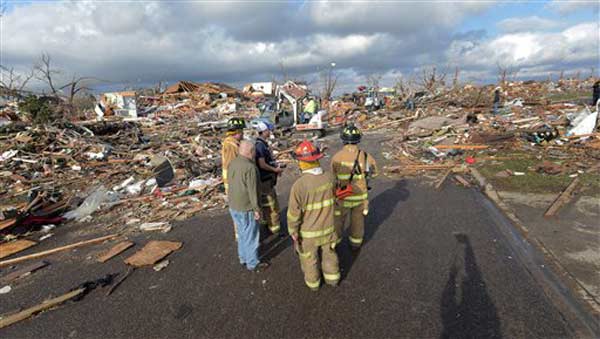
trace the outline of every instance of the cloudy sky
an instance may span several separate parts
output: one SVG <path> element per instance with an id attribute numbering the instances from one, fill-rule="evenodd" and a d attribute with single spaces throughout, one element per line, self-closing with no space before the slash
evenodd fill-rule
<path id="1" fill-rule="evenodd" d="M 30 67 L 43 52 L 50 53 L 54 64 L 69 74 L 92 76 L 107 80 L 114 85 L 150 84 L 162 80 L 172 82 L 180 79 L 227 82 L 237 85 L 281 76 L 283 67 L 290 76 L 318 84 L 318 73 L 334 62 L 345 91 L 364 83 L 368 74 L 382 74 L 384 85 L 390 85 L 400 76 L 409 77 L 432 65 L 452 73 L 458 66 L 462 82 L 490 82 L 496 79 L 498 64 L 516 70 L 522 78 L 547 78 L 550 73 L 579 71 L 588 76 L 592 67 L 600 70 L 600 6 L 598 1 L 520 1 L 506 2 L 484 1 L 379 1 L 329 2 L 303 1 L 140 1 L 107 0 L 96 1 L 2 1 L 4 8 L 0 30 L 0 64 L 18 69 Z"/>

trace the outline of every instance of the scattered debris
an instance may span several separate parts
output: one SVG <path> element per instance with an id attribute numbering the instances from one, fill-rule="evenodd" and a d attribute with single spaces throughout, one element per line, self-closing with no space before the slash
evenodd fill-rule
<path id="1" fill-rule="evenodd" d="M 19 312 L 5 317 L 0 320 L 0 328 L 3 328 L 28 318 L 39 312 L 50 309 L 83 294 L 85 292 L 85 288 L 80 288 L 75 290 L 74 290 L 55 298 L 53 298 L 35 306 L 31 307 Z"/>
<path id="2" fill-rule="evenodd" d="M 118 236 L 117 234 L 113 234 L 105 236 L 88 240 L 75 243 L 44 251 L 20 257 L 8 260 L 0 261 L 0 267 L 2 267 L 22 262 L 28 260 L 35 259 L 63 251 L 69 250 L 75 248 L 97 243 L 112 239 Z"/>
<path id="3" fill-rule="evenodd" d="M 50 309 L 63 303 L 69 300 L 79 301 L 88 293 L 99 286 L 104 287 L 112 283 L 114 276 L 110 274 L 94 281 L 88 281 L 82 284 L 75 289 L 67 293 L 43 302 L 42 303 L 24 310 L 7 316 L 0 319 L 0 329 L 26 319 L 40 312 Z"/>
<path id="4" fill-rule="evenodd" d="M 106 296 L 108 296 L 113 293 L 116 288 L 121 285 L 121 283 L 125 281 L 135 270 L 135 267 L 129 267 L 129 268 L 125 274 L 115 282 L 111 288 L 107 291 Z"/>
<path id="5" fill-rule="evenodd" d="M 157 272 L 162 270 L 167 267 L 170 263 L 171 262 L 167 259 L 161 261 L 160 262 L 153 266 L 153 270 Z"/>
<path id="6" fill-rule="evenodd" d="M 452 168 L 449 168 L 443 175 L 440 180 L 436 183 L 435 188 L 437 190 L 439 190 L 448 177 L 452 172 Z"/>
<path id="7" fill-rule="evenodd" d="M 35 241 L 25 240 L 26 239 L 17 240 L 1 244 L 0 245 L 0 259 L 4 258 L 16 253 L 20 252 L 37 244 Z"/>
<path id="8" fill-rule="evenodd" d="M 567 187 L 557 198 L 550 206 L 543 216 L 547 217 L 551 217 L 557 214 L 560 208 L 565 205 L 569 203 L 573 196 L 579 182 L 579 178 L 575 178 Z"/>
<path id="9" fill-rule="evenodd" d="M 145 231 L 159 231 L 163 233 L 165 233 L 169 232 L 172 228 L 172 226 L 168 223 L 170 222 L 152 222 L 150 223 L 144 223 L 140 225 L 140 230 Z"/>
<path id="10" fill-rule="evenodd" d="M 18 269 L 14 271 L 9 273 L 5 276 L 0 278 L 0 284 L 7 284 L 11 283 L 16 280 L 24 277 L 31 274 L 36 271 L 51 264 L 45 261 L 40 261 L 35 263 L 34 263 Z"/>
<path id="11" fill-rule="evenodd" d="M 182 242 L 162 241 L 153 241 L 155 240 L 149 242 L 140 250 L 125 260 L 125 263 L 132 266 L 137 267 L 145 266 L 154 264 L 168 255 L 172 252 L 177 250 L 182 247 Z"/>
<path id="12" fill-rule="evenodd" d="M 123 241 L 113 246 L 113 247 L 102 253 L 98 256 L 97 261 L 103 263 L 120 254 L 129 248 L 133 246 L 134 246 L 135 243 L 131 241 Z"/>

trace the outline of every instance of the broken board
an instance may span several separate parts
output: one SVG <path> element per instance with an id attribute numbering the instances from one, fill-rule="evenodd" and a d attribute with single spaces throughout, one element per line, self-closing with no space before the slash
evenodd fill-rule
<path id="1" fill-rule="evenodd" d="M 0 244 L 0 259 L 22 251 L 37 244 L 37 242 L 24 239 L 14 241 Z"/>
<path id="2" fill-rule="evenodd" d="M 0 319 L 0 329 L 8 326 L 28 318 L 35 314 L 40 312 L 54 307 L 61 304 L 66 301 L 74 298 L 84 293 L 86 289 L 84 288 L 79 288 L 79 289 L 69 292 L 61 296 L 45 301 L 42 303 L 19 312 L 12 314 Z"/>
<path id="3" fill-rule="evenodd" d="M 9 219 L 1 221 L 0 222 L 0 231 L 7 229 L 15 225 L 16 225 L 17 221 L 16 218 L 11 218 L 13 219 Z"/>
<path id="4" fill-rule="evenodd" d="M 98 256 L 97 261 L 103 263 L 116 256 L 123 252 L 134 245 L 134 243 L 130 241 L 124 241 L 117 244 L 108 250 L 103 252 Z"/>
<path id="5" fill-rule="evenodd" d="M 21 278 L 49 265 L 50 263 L 46 261 L 41 261 L 34 263 L 21 268 L 9 273 L 6 275 L 0 278 L 0 285 L 3 285 L 11 283 L 16 280 Z"/>
<path id="6" fill-rule="evenodd" d="M 163 241 L 151 241 L 147 244 L 140 250 L 125 260 L 125 263 L 132 266 L 137 267 L 145 266 L 154 264 L 165 257 L 172 252 L 181 248 L 182 244 L 181 242 Z"/>
<path id="7" fill-rule="evenodd" d="M 544 214 L 544 217 L 551 217 L 557 214 L 560 208 L 565 205 L 569 203 L 569 202 L 573 197 L 576 188 L 579 182 L 579 177 L 576 177 L 567 187 L 556 199 Z"/>

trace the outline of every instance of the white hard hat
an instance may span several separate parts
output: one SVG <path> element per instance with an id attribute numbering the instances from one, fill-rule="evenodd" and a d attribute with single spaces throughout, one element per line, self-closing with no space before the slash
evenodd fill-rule
<path id="1" fill-rule="evenodd" d="M 266 123 L 262 122 L 258 122 L 256 125 L 256 128 L 258 132 L 262 132 L 267 130 L 269 129 Z"/>

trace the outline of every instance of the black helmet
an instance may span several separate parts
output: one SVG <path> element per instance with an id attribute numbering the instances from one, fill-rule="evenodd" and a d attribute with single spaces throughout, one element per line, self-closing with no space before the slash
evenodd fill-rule
<path id="1" fill-rule="evenodd" d="M 244 119 L 236 117 L 229 119 L 227 123 L 227 127 L 228 131 L 232 131 L 241 130 L 245 128 L 246 128 L 246 124 L 244 120 Z"/>
<path id="2" fill-rule="evenodd" d="M 356 144 L 360 142 L 361 140 L 362 134 L 359 129 L 352 124 L 349 125 L 343 128 L 340 136 L 344 144 Z"/>

